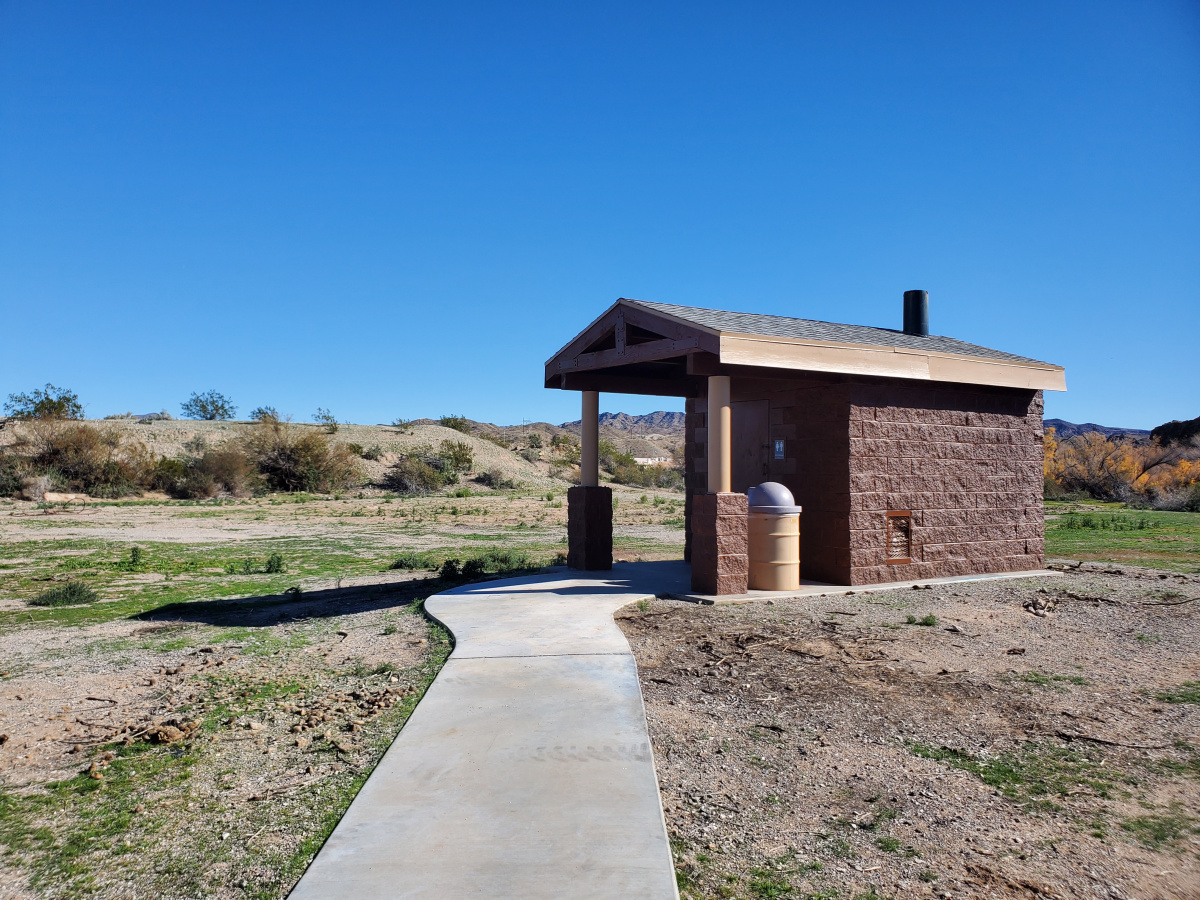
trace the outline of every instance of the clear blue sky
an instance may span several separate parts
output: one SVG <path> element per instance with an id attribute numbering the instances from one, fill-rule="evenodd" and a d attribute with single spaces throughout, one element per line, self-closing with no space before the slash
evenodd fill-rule
<path id="1" fill-rule="evenodd" d="M 542 362 L 618 296 L 898 328 L 904 289 L 930 290 L 933 331 L 1066 365 L 1070 393 L 1047 395 L 1047 415 L 1134 427 L 1200 415 L 1200 6 L 1194 1 L 943 3 L 76 3 L 0 0 L 0 396 L 51 382 L 77 390 L 91 414 L 172 410 L 193 390 L 220 389 L 243 410 L 267 403 L 304 420 L 320 405 L 346 420 L 376 422 L 454 412 L 501 423 L 578 418 L 577 395 L 542 389 Z M 678 401 L 607 395 L 602 408 L 637 412 L 680 407 Z"/>

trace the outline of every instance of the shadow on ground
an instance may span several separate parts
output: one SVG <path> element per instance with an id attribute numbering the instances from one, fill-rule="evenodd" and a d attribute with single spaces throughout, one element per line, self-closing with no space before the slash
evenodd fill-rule
<path id="1" fill-rule="evenodd" d="M 269 627 L 284 621 L 318 619 L 390 608 L 406 607 L 419 602 L 447 585 L 435 577 L 393 583 L 353 586 L 222 600 L 201 600 L 168 604 L 130 617 L 136 620 L 152 622 L 187 622 L 218 626 Z"/>

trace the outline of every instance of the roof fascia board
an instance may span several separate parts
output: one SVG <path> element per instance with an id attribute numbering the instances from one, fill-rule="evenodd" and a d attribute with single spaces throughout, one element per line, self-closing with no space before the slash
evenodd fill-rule
<path id="1" fill-rule="evenodd" d="M 769 338 L 761 336 L 722 333 L 720 358 L 722 363 L 848 374 L 867 375 L 1060 391 L 1066 391 L 1065 372 L 1061 367 L 1033 365 L 940 353 L 896 348 Z"/>
<path id="2" fill-rule="evenodd" d="M 623 301 L 618 300 L 597 317 L 566 344 L 546 360 L 545 365 L 548 371 L 552 364 L 561 356 L 565 354 L 578 344 L 590 337 L 590 333 L 621 305 Z"/>

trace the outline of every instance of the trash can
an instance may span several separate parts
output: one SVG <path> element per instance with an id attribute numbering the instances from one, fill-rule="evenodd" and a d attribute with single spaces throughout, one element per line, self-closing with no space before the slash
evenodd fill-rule
<path id="1" fill-rule="evenodd" d="M 799 521 L 801 507 L 795 505 L 792 493 L 782 483 L 766 482 L 750 489 L 748 493 L 749 519 L 748 527 L 749 549 L 749 588 L 754 590 L 786 591 L 800 588 L 800 562 Z"/>

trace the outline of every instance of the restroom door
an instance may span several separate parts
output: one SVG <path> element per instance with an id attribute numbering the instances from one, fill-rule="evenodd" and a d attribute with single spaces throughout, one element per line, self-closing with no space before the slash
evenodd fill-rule
<path id="1" fill-rule="evenodd" d="M 769 400 L 737 401 L 731 403 L 732 492 L 744 493 L 751 487 L 769 479 Z"/>

